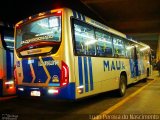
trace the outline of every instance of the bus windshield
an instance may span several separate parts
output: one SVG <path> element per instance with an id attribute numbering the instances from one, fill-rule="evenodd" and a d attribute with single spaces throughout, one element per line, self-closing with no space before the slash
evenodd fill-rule
<path id="1" fill-rule="evenodd" d="M 25 24 L 19 27 L 17 27 L 16 32 L 16 49 L 21 48 L 23 46 L 30 45 L 28 44 L 37 43 L 38 41 L 39 45 L 41 42 L 57 42 L 57 43 L 61 41 L 61 16 L 50 16 L 45 18 L 44 18 L 36 20 L 36 21 Z"/>

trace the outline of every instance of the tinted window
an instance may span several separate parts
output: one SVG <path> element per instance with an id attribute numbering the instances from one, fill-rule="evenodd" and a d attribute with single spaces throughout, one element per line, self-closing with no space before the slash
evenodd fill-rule
<path id="1" fill-rule="evenodd" d="M 52 16 L 50 17 L 49 17 L 37 20 L 37 21 L 32 22 L 28 24 L 23 24 L 25 25 L 20 26 L 20 28 L 17 27 L 16 34 L 16 48 L 19 48 L 27 44 L 33 43 L 34 42 L 49 41 L 60 42 L 61 32 L 61 16 Z"/>
<path id="2" fill-rule="evenodd" d="M 76 54 L 81 55 L 96 55 L 96 44 L 97 40 L 95 38 L 94 31 L 93 27 L 89 25 L 79 21 L 75 20 L 74 21 L 74 32 L 75 46 L 75 50 Z"/>
<path id="3" fill-rule="evenodd" d="M 135 46 L 131 43 L 127 42 L 126 45 L 126 56 L 129 58 L 134 58 L 134 50 Z"/>
<path id="4" fill-rule="evenodd" d="M 113 37 L 114 53 L 116 55 L 121 56 L 125 56 L 125 48 L 123 39 L 118 37 Z"/>
<path id="5" fill-rule="evenodd" d="M 95 32 L 96 36 L 97 41 L 98 39 L 97 44 L 97 55 L 102 56 L 112 56 L 112 39 L 110 35 L 111 34 L 109 34 L 106 32 L 100 30 L 96 30 Z"/>

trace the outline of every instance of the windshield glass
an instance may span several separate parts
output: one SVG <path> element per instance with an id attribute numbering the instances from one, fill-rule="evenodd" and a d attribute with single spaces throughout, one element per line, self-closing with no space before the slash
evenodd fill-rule
<path id="1" fill-rule="evenodd" d="M 30 24 L 25 24 L 18 28 L 17 27 L 16 34 L 16 49 L 17 49 L 25 45 L 26 45 L 36 42 L 43 42 L 41 41 L 46 42 L 46 41 L 53 42 L 60 42 L 61 40 L 61 16 L 51 16 L 49 17 L 40 19 L 36 21 L 32 22 L 28 23 Z"/>

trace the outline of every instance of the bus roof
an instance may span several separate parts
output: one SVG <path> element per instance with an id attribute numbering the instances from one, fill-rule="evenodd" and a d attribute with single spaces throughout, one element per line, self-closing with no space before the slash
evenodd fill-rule
<path id="1" fill-rule="evenodd" d="M 69 8 L 65 8 L 66 7 L 62 8 L 54 9 L 44 12 L 41 12 L 37 14 L 30 16 L 27 18 L 20 21 L 16 24 L 16 26 L 20 26 L 19 25 L 24 23 L 27 22 L 27 21 L 32 19 L 38 17 L 48 14 L 51 14 L 52 13 L 61 11 L 62 12 L 66 10 L 67 11 L 71 11 L 69 12 L 73 14 L 71 15 L 75 18 L 76 18 L 80 19 L 84 17 L 85 17 L 86 22 L 85 20 L 85 22 L 93 25 L 96 27 L 97 27 L 109 32 L 109 33 L 114 34 L 121 37 L 129 40 L 135 43 L 138 43 L 137 41 L 133 40 L 134 39 L 129 39 L 126 34 L 125 34 L 110 27 L 106 26 L 106 25 L 99 22 L 93 19 L 78 12 Z M 140 44 L 144 46 L 148 46 L 148 45 L 143 43 L 139 43 Z M 74 16 L 74 12 L 77 14 L 76 17 Z M 81 18 L 79 18 L 77 17 L 79 17 Z"/>

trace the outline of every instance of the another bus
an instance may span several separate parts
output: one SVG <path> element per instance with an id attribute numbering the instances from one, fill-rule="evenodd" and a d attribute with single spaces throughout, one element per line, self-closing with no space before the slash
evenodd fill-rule
<path id="1" fill-rule="evenodd" d="M 111 28 L 74 10 L 67 8 L 62 8 L 40 13 L 29 17 L 28 18 L 17 23 L 15 29 L 15 61 L 16 69 L 17 91 L 18 96 L 30 96 L 49 97 L 61 99 L 69 99 L 73 100 L 116 89 L 119 96 L 123 96 L 126 91 L 126 86 L 148 77 L 150 74 L 150 48 L 148 45 L 131 40 L 126 37 L 126 35 Z"/>
<path id="2" fill-rule="evenodd" d="M 16 93 L 14 78 L 13 72 L 14 64 L 14 57 L 13 53 L 14 49 L 14 28 L 12 27 L 0 26 L 0 96 L 13 95 Z"/>

